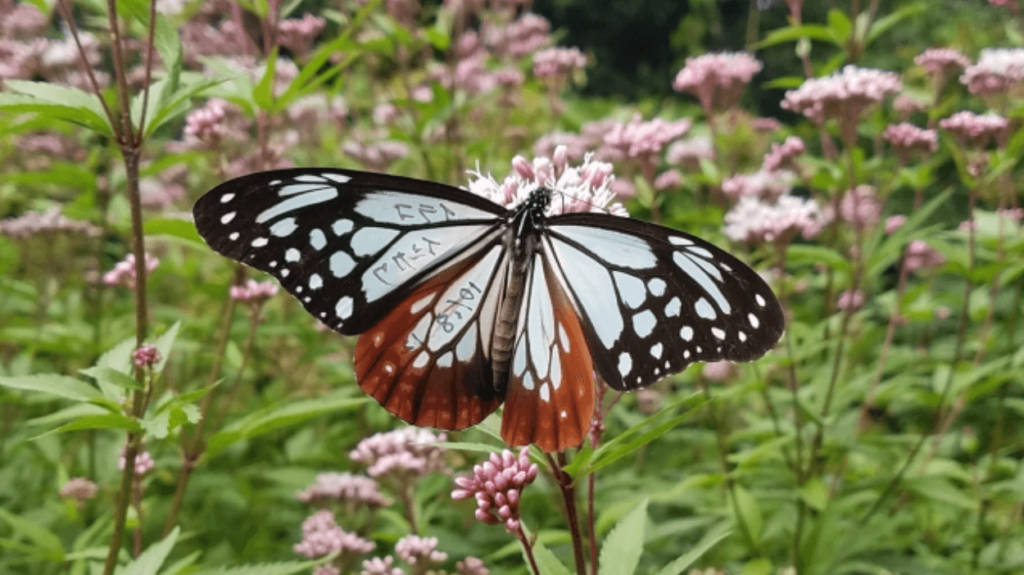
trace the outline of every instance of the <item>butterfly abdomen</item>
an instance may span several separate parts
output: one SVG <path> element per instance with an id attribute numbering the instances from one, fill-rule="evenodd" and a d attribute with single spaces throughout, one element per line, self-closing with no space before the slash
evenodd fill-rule
<path id="1" fill-rule="evenodd" d="M 536 245 L 532 233 L 523 238 L 517 238 L 514 233 L 516 226 L 510 226 L 506 234 L 506 246 L 512 255 L 505 279 L 504 290 L 504 297 L 501 302 L 492 341 L 492 364 L 495 388 L 500 390 L 506 388 L 509 378 L 509 372 L 519 319 L 528 269 Z"/>

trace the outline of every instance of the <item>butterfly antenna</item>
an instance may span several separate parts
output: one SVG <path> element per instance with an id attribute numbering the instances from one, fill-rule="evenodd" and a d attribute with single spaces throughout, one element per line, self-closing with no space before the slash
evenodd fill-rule
<path id="1" fill-rule="evenodd" d="M 553 188 L 549 188 L 555 193 L 562 197 L 562 213 L 564 213 L 566 204 L 566 198 L 583 203 L 604 213 L 611 213 L 605 206 L 599 205 L 587 199 L 574 196 L 572 196 L 560 190 Z"/>

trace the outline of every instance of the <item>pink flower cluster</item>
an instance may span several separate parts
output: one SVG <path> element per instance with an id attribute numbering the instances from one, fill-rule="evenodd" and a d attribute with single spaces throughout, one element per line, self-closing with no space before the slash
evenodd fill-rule
<path id="1" fill-rule="evenodd" d="M 336 522 L 334 513 L 328 510 L 320 510 L 305 520 L 302 525 L 303 537 L 302 541 L 293 547 L 294 552 L 309 558 L 317 558 L 336 553 L 349 554 L 365 554 L 376 548 L 374 543 L 342 529 Z"/>
<path id="2" fill-rule="evenodd" d="M 405 572 L 400 568 L 393 565 L 394 561 L 390 555 L 383 558 L 374 557 L 363 561 L 361 575 L 405 575 Z"/>
<path id="3" fill-rule="evenodd" d="M 994 114 L 979 115 L 969 111 L 961 111 L 939 122 L 940 127 L 951 132 L 965 145 L 972 145 L 978 147 L 985 147 L 993 139 L 999 140 L 1005 133 L 1009 125 L 1008 121 L 1005 117 Z"/>
<path id="4" fill-rule="evenodd" d="M 459 575 L 490 575 L 490 571 L 486 567 L 482 559 L 470 556 L 463 561 L 456 562 L 456 570 Z"/>
<path id="5" fill-rule="evenodd" d="M 844 311 L 854 311 L 861 308 L 863 306 L 865 299 L 863 293 L 859 290 L 850 291 L 850 289 L 839 293 L 837 300 L 837 308 Z"/>
<path id="6" fill-rule="evenodd" d="M 849 65 L 831 76 L 807 80 L 797 90 L 787 91 L 781 105 L 784 109 L 803 114 L 818 124 L 830 118 L 842 119 L 854 123 L 866 107 L 883 101 L 885 97 L 898 93 L 902 88 L 902 82 L 897 74 L 880 70 L 861 68 Z"/>
<path id="7" fill-rule="evenodd" d="M 971 60 L 966 56 L 957 50 L 948 48 L 931 48 L 926 50 L 916 57 L 914 61 L 916 65 L 920 66 L 931 74 L 936 75 L 944 74 L 956 70 L 961 70 L 971 65 Z"/>
<path id="8" fill-rule="evenodd" d="M 398 557 L 410 565 L 422 568 L 443 562 L 449 558 L 447 554 L 436 550 L 438 539 L 433 537 L 425 538 L 414 535 L 407 535 L 398 541 L 395 546 L 395 552 Z"/>
<path id="9" fill-rule="evenodd" d="M 719 382 L 724 382 L 731 378 L 735 372 L 735 364 L 728 361 L 718 361 L 705 364 L 702 372 L 703 377 L 710 381 Z"/>
<path id="10" fill-rule="evenodd" d="M 912 124 L 904 122 L 899 124 L 889 125 L 883 135 L 904 162 L 909 161 L 911 154 L 917 152 L 924 154 L 934 153 L 938 148 L 938 136 L 935 130 L 918 128 Z"/>
<path id="11" fill-rule="evenodd" d="M 48 236 L 56 234 L 79 234 L 89 237 L 98 236 L 100 232 L 99 228 L 87 222 L 69 219 L 61 214 L 58 208 L 52 208 L 44 212 L 31 212 L 17 217 L 0 220 L 0 235 L 22 240 L 37 236 Z"/>
<path id="12" fill-rule="evenodd" d="M 770 150 L 765 156 L 762 163 L 762 170 L 769 172 L 774 172 L 786 168 L 792 169 L 795 158 L 806 152 L 806 147 L 802 139 L 796 136 L 790 136 L 781 144 L 773 143 Z"/>
<path id="13" fill-rule="evenodd" d="M 725 215 L 723 233 L 733 241 L 757 244 L 767 242 L 784 244 L 801 235 L 808 240 L 818 235 L 830 219 L 813 199 L 804 199 L 787 194 L 770 203 L 754 196 L 745 196 Z"/>
<path id="14" fill-rule="evenodd" d="M 384 172 L 396 161 L 407 156 L 409 152 L 408 146 L 402 142 L 390 140 L 384 140 L 372 143 L 365 143 L 358 140 L 350 140 L 342 146 L 342 152 L 358 161 L 366 168 L 373 171 Z"/>
<path id="15" fill-rule="evenodd" d="M 762 68 L 762 63 L 747 53 L 715 53 L 687 59 L 684 68 L 679 71 L 673 83 L 673 87 L 676 91 L 690 93 L 700 101 L 705 113 L 710 113 L 712 109 L 728 109 L 737 103 L 745 87 Z"/>
<path id="16" fill-rule="evenodd" d="M 764 198 L 773 200 L 789 192 L 792 188 L 796 180 L 796 175 L 788 170 L 772 171 L 763 169 L 751 174 L 736 174 L 725 179 L 721 186 L 722 191 L 733 203 L 744 197 Z"/>
<path id="17" fill-rule="evenodd" d="M 234 300 L 243 303 L 253 303 L 258 304 L 264 302 L 278 293 L 278 285 L 271 281 L 261 282 L 257 282 L 252 279 L 248 279 L 244 285 L 234 285 L 229 288 L 229 296 Z"/>
<path id="18" fill-rule="evenodd" d="M 986 49 L 982 51 L 977 63 L 966 68 L 960 79 L 961 83 L 967 86 L 972 94 L 983 95 L 1003 94 L 1024 81 L 1024 48 L 1013 48 L 1011 49 Z"/>
<path id="19" fill-rule="evenodd" d="M 519 503 L 523 489 L 535 480 L 539 471 L 537 465 L 530 462 L 528 448 L 522 448 L 517 458 L 510 450 L 505 450 L 499 455 L 493 452 L 488 461 L 474 467 L 473 477 L 461 476 L 456 478 L 455 483 L 459 487 L 452 492 L 452 498 L 456 500 L 475 498 L 477 502 L 476 519 L 489 523 L 504 523 L 509 532 L 518 532 L 520 528 Z"/>
<path id="20" fill-rule="evenodd" d="M 577 167 L 569 164 L 566 146 L 558 146 L 551 158 L 539 156 L 531 162 L 519 155 L 514 158 L 512 163 L 513 171 L 499 184 L 492 176 L 474 172 L 468 186 L 469 191 L 511 208 L 520 204 L 536 189 L 542 186 L 556 191 L 548 210 L 549 215 L 574 212 L 606 212 L 614 215 L 629 216 L 623 205 L 616 201 L 610 187 L 614 180 L 611 164 L 594 160 L 589 156 L 585 157 L 583 164 Z"/>
<path id="21" fill-rule="evenodd" d="M 603 146 L 598 153 L 598 157 L 607 161 L 620 161 L 626 159 L 634 160 L 645 166 L 658 163 L 661 153 L 669 143 L 685 135 L 692 126 L 692 120 L 686 119 L 667 121 L 660 118 L 644 121 L 639 113 L 628 122 L 614 122 L 603 136 Z"/>
<path id="22" fill-rule="evenodd" d="M 302 55 L 308 52 L 314 39 L 321 33 L 326 24 L 326 19 L 307 13 L 300 19 L 283 19 L 278 23 L 277 40 L 280 45 L 289 49 L 295 54 Z"/>
<path id="23" fill-rule="evenodd" d="M 906 222 L 906 217 L 903 215 L 894 215 L 888 217 L 885 222 L 884 228 L 887 235 L 891 235 L 901 228 Z"/>
<path id="24" fill-rule="evenodd" d="M 391 504 L 379 491 L 377 482 L 369 477 L 347 473 L 322 473 L 317 476 L 314 484 L 297 494 L 297 499 L 305 503 L 316 503 L 328 501 L 335 501 L 373 507 L 382 507 Z"/>
<path id="25" fill-rule="evenodd" d="M 499 58 L 519 59 L 534 53 L 550 45 L 552 41 L 550 33 L 551 25 L 545 18 L 533 13 L 525 13 L 519 19 L 505 25 L 490 23 L 485 23 L 483 30 L 484 42 L 491 47 Z"/>
<path id="26" fill-rule="evenodd" d="M 536 77 L 554 86 L 564 86 L 572 76 L 573 73 L 586 67 L 588 58 L 577 48 L 570 48 L 552 47 L 536 53 L 533 58 L 533 72 Z"/>
<path id="27" fill-rule="evenodd" d="M 936 268 L 943 265 L 947 259 L 944 256 L 922 240 L 913 240 L 908 245 L 905 252 L 904 263 L 908 271 L 913 272 L 927 269 Z"/>
<path id="28" fill-rule="evenodd" d="M 117 263 L 114 268 L 104 274 L 103 279 L 104 284 L 111 286 L 121 286 L 131 288 L 135 288 L 136 274 L 136 263 L 134 254 L 129 253 L 123 261 Z M 151 273 L 157 266 L 160 260 L 154 256 L 147 253 L 145 256 L 145 268 L 147 273 Z"/>
<path id="29" fill-rule="evenodd" d="M 873 227 L 881 220 L 882 205 L 878 199 L 875 188 L 867 185 L 860 185 L 844 194 L 839 206 L 839 215 L 841 220 L 851 224 L 856 228 L 863 230 Z"/>
<path id="30" fill-rule="evenodd" d="M 93 482 L 85 478 L 77 477 L 68 480 L 59 490 L 59 494 L 61 498 L 70 499 L 75 499 L 81 502 L 95 498 L 98 491 L 98 486 Z"/>
<path id="31" fill-rule="evenodd" d="M 136 480 L 145 475 L 155 467 L 155 463 L 148 451 L 140 449 L 137 453 L 134 462 L 134 471 Z M 120 452 L 118 462 L 118 469 L 124 471 L 126 463 L 126 452 L 127 446 L 123 446 Z"/>
<path id="32" fill-rule="evenodd" d="M 134 365 L 140 368 L 151 368 L 161 361 L 162 357 L 158 349 L 153 345 L 143 345 L 134 350 L 132 356 Z"/>
<path id="33" fill-rule="evenodd" d="M 437 472 L 446 472 L 448 467 L 443 457 L 444 449 L 434 444 L 447 440 L 445 434 L 436 435 L 425 429 L 409 427 L 389 432 L 376 434 L 360 442 L 350 454 L 351 459 L 367 466 L 369 475 L 373 477 L 392 476 L 409 479 Z"/>

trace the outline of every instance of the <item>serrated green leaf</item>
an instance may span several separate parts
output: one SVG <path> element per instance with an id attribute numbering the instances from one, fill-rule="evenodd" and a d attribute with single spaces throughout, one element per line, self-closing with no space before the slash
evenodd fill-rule
<path id="1" fill-rule="evenodd" d="M 91 377 L 100 382 L 126 389 L 143 389 L 144 385 L 129 375 L 120 371 L 106 367 L 95 366 L 79 371 L 85 375 Z"/>
<path id="2" fill-rule="evenodd" d="M 75 378 L 54 374 L 39 374 L 41 375 L 5 377 L 0 375 L 0 386 L 26 391 L 34 391 L 78 401 L 87 401 L 104 398 L 99 390 L 85 382 Z"/>
<path id="3" fill-rule="evenodd" d="M 541 575 L 570 575 L 570 570 L 558 560 L 552 552 L 538 539 L 533 541 L 532 552 Z M 528 563 L 525 548 L 523 551 L 523 561 Z"/>
<path id="4" fill-rule="evenodd" d="M 165 439 L 169 434 L 171 423 L 170 421 L 171 417 L 170 411 L 163 411 L 149 418 L 143 419 L 140 423 L 146 434 L 158 439 Z"/>
<path id="5" fill-rule="evenodd" d="M 600 551 L 599 570 L 599 575 L 632 575 L 636 570 L 643 551 L 647 518 L 648 498 L 644 500 L 621 519 L 604 540 Z"/>
<path id="6" fill-rule="evenodd" d="M 119 570 L 118 575 L 157 575 L 159 569 L 173 548 L 176 542 L 180 532 L 180 528 L 175 527 L 170 533 L 159 542 L 151 545 L 140 554 L 138 558 Z"/>
<path id="7" fill-rule="evenodd" d="M 726 532 L 707 537 L 699 543 L 692 549 L 664 567 L 657 575 L 679 575 L 691 566 L 716 544 L 730 535 L 731 531 Z"/>

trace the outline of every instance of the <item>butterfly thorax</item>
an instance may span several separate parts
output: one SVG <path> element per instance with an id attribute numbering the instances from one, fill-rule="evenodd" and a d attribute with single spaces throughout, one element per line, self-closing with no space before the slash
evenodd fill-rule
<path id="1" fill-rule="evenodd" d="M 541 187 L 533 191 L 527 199 L 511 213 L 504 240 L 506 248 L 511 255 L 504 273 L 502 297 L 496 324 L 492 339 L 492 361 L 495 390 L 505 389 L 508 382 L 510 365 L 524 292 L 531 261 L 536 253 L 552 193 L 550 189 Z"/>

